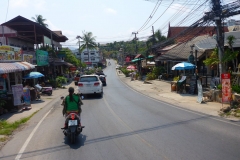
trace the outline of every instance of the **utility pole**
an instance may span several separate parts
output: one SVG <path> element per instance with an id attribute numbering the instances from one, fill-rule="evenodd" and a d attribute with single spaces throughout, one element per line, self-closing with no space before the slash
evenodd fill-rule
<path id="1" fill-rule="evenodd" d="M 155 39 L 154 26 L 152 26 L 152 30 L 153 34 L 152 43 L 155 44 Z"/>
<path id="2" fill-rule="evenodd" d="M 132 34 L 135 34 L 135 38 L 134 38 L 136 45 L 135 54 L 137 54 L 137 39 L 136 34 L 138 34 L 138 32 L 132 32 Z"/>
<path id="3" fill-rule="evenodd" d="M 140 79 L 142 77 L 141 70 L 141 57 L 138 62 L 138 67 Z M 135 34 L 135 38 L 133 39 L 135 39 L 136 47 L 135 53 L 137 56 L 137 39 L 136 34 L 138 34 L 138 32 L 132 32 L 132 34 Z"/>
<path id="4" fill-rule="evenodd" d="M 219 75 L 220 77 L 222 73 L 226 71 L 226 67 L 225 66 L 223 62 L 222 64 L 222 60 L 224 52 L 224 39 L 223 34 L 224 34 L 223 32 L 222 19 L 221 15 L 222 17 L 222 7 L 220 3 L 221 3 L 220 0 L 212 0 L 213 7 L 213 11 L 215 16 L 214 18 L 217 28 L 216 26 L 217 30 L 217 38 L 216 38 L 218 49 L 219 65 L 219 71 L 220 75 Z"/>

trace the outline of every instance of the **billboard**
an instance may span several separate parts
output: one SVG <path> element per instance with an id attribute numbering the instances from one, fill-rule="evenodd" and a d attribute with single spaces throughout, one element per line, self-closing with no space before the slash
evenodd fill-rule
<path id="1" fill-rule="evenodd" d="M 32 64 L 33 62 L 33 55 L 29 54 L 23 54 L 23 61 L 27 62 Z"/>
<path id="2" fill-rule="evenodd" d="M 20 60 L 18 61 L 22 60 L 22 49 L 18 47 L 9 46 L 7 45 L 3 45 L 1 46 L 0 47 L 0 62 L 1 60 L 4 61 L 13 61 Z"/>
<path id="3" fill-rule="evenodd" d="M 38 66 L 42 66 L 49 65 L 49 61 L 48 52 L 46 51 L 40 50 L 36 50 L 36 54 L 37 64 Z"/>

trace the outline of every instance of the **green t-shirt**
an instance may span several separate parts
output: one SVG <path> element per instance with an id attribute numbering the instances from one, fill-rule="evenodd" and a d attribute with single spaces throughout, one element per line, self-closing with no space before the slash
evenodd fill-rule
<path id="1" fill-rule="evenodd" d="M 71 101 L 70 100 L 70 96 L 67 96 L 65 100 L 66 106 L 66 111 L 75 111 L 79 110 L 79 106 L 78 108 L 79 102 L 79 96 L 77 95 L 73 95 L 73 99 L 75 100 Z"/>

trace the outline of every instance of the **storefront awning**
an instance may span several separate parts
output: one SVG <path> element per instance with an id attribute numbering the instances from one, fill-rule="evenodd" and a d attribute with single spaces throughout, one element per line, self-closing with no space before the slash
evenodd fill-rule
<path id="1" fill-rule="evenodd" d="M 34 69 L 35 67 L 35 66 L 27 62 L 14 62 L 10 63 L 0 63 L 0 74 L 15 72 L 17 72 L 27 70 Z"/>

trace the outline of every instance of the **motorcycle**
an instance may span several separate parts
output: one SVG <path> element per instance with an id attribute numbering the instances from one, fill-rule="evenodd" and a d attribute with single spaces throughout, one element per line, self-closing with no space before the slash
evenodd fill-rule
<path id="1" fill-rule="evenodd" d="M 63 128 L 60 129 L 62 129 L 65 136 L 67 136 L 72 144 L 76 142 L 76 137 L 81 133 L 83 128 L 85 127 L 83 126 L 79 126 L 80 124 L 80 116 L 75 112 L 70 112 L 66 117 L 65 121 L 65 125 L 67 125 Z M 61 97 L 62 101 L 64 98 L 65 97 Z"/>
<path id="2" fill-rule="evenodd" d="M 37 84 L 36 83 L 35 87 L 37 91 L 37 97 L 40 98 L 40 95 L 43 94 L 48 94 L 46 95 L 51 96 L 52 94 L 52 89 L 53 91 L 52 87 L 48 86 L 50 87 L 42 87 L 41 85 Z"/>

